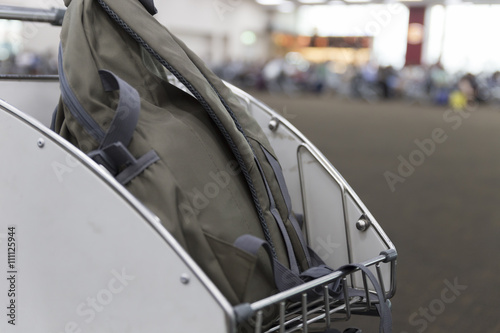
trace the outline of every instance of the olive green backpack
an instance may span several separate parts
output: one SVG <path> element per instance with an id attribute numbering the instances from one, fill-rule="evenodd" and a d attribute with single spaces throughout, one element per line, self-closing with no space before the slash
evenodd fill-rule
<path id="1" fill-rule="evenodd" d="M 61 86 L 61 100 L 54 118 L 54 127 L 57 132 L 103 166 L 123 185 L 157 216 L 165 227 L 192 257 L 233 305 L 256 301 L 314 278 L 332 272 L 307 246 L 300 226 L 294 216 L 281 169 L 274 152 L 260 127 L 226 85 L 208 69 L 198 57 L 156 20 L 152 16 L 156 11 L 152 0 L 65 0 L 68 9 L 63 22 L 59 60 L 59 74 Z M 189 94 L 168 83 L 168 75 L 173 75 L 187 88 Z M 331 293 L 339 292 L 334 285 Z"/>

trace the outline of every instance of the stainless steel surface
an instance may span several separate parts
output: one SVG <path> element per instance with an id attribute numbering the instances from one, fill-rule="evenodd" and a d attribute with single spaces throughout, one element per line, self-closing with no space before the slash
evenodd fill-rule
<path id="1" fill-rule="evenodd" d="M 0 99 L 4 100 L 9 104 L 20 110 L 24 113 L 34 118 L 49 128 L 52 118 L 52 114 L 59 101 L 60 95 L 58 81 L 51 80 L 47 81 L 39 80 L 24 79 L 8 80 L 0 79 Z M 25 97 L 29 95 L 29 98 Z"/>
<path id="2" fill-rule="evenodd" d="M 279 333 L 285 333 L 285 323 L 286 307 L 286 303 L 284 302 L 280 302 L 280 309 L 279 328 Z"/>
<path id="3" fill-rule="evenodd" d="M 257 312 L 255 326 L 255 333 L 261 333 L 262 331 L 263 312 L 262 310 Z"/>
<path id="4" fill-rule="evenodd" d="M 93 332 L 114 323 L 118 330 L 127 323 L 129 332 L 155 331 L 166 326 L 164 320 L 168 317 L 168 325 L 182 331 L 188 325 L 196 331 L 207 331 L 215 333 L 236 331 L 233 309 L 219 291 L 152 214 L 126 190 L 84 154 L 40 123 L 0 100 L 1 153 L 4 157 L 17 162 L 2 164 L 2 183 L 10 188 L 2 187 L 0 204 L 3 218 L 0 223 L 2 232 L 6 223 L 19 225 L 23 241 L 22 272 L 20 276 L 19 311 L 25 318 L 11 330 L 4 331 L 5 321 L 0 322 L 0 332 L 59 331 L 75 316 L 74 310 L 85 297 L 99 292 L 101 284 L 107 282 L 111 269 L 134 268 L 135 278 L 127 289 L 127 296 L 119 297 L 90 325 L 80 327 L 83 332 Z M 179 287 L 178 276 L 188 270 L 193 277 L 188 286 Z M 187 316 L 192 316 L 192 309 L 200 302 L 206 305 L 205 310 L 196 315 L 199 321 L 187 320 Z M 53 166 L 62 166 L 67 172 L 61 182 Z M 40 138 L 44 140 L 44 150 L 34 145 Z M 16 200 L 21 194 L 24 199 L 16 204 Z M 37 169 L 30 167 L 36 159 Z M 58 209 L 51 209 L 55 201 Z M 47 275 L 39 273 L 49 269 Z M 206 327 L 205 322 L 211 322 L 210 327 Z M 42 295 L 47 292 L 51 294 L 46 297 Z M 94 204 L 97 199 L 102 204 Z M 47 261 L 50 256 L 54 262 Z"/>
<path id="5" fill-rule="evenodd" d="M 324 286 L 323 288 L 325 309 L 325 313 L 330 313 L 330 299 L 329 290 L 328 286 Z M 326 316 L 325 328 L 328 329 L 330 328 L 331 324 L 331 319 L 329 315 Z"/>
<path id="6" fill-rule="evenodd" d="M 308 304 L 307 293 L 303 293 L 302 296 L 302 322 L 303 324 L 302 329 L 303 333 L 308 333 L 308 315 L 307 306 Z"/>
<path id="7" fill-rule="evenodd" d="M 374 266 L 376 266 L 377 275 L 378 279 L 379 282 L 382 290 L 383 296 L 383 301 L 385 301 L 387 297 L 384 282 L 383 275 L 381 271 L 381 265 L 382 264 L 378 263 Z"/>
<path id="8" fill-rule="evenodd" d="M 366 310 L 367 311 L 369 311 L 370 310 L 372 306 L 370 296 L 369 287 L 367 283 L 367 278 L 366 273 L 362 272 L 363 285 L 363 289 L 365 292 Z M 382 294 L 381 297 L 384 297 Z"/>
<path id="9" fill-rule="evenodd" d="M 330 283 L 337 279 L 349 275 L 345 272 L 340 271 L 336 271 L 332 273 L 309 282 L 264 299 L 253 303 L 250 305 L 255 312 L 264 308 L 271 305 L 287 300 L 293 296 L 302 294 L 308 290 L 316 288 Z M 379 262 L 383 262 L 385 260 L 385 256 L 380 255 L 359 264 L 366 266 L 366 267 L 371 266 Z M 358 271 L 357 269 L 348 273 L 351 274 Z"/>
<path id="10" fill-rule="evenodd" d="M 12 6 L 0 5 L 0 19 L 15 20 L 25 21 L 38 22 L 50 23 L 54 25 L 59 25 L 62 21 L 63 12 L 66 10 L 62 9 L 55 9 L 57 8 L 50 9 L 28 8 L 24 7 Z"/>
<path id="11" fill-rule="evenodd" d="M 24 82 L 29 81 L 54 82 L 58 82 L 59 78 L 57 75 L 26 75 L 16 74 L 8 75 L 10 74 L 6 75 L 0 75 L 0 81 L 22 81 Z"/>
<path id="12" fill-rule="evenodd" d="M 349 299 L 348 294 L 348 290 L 347 279 L 345 276 L 342 280 L 343 287 L 343 291 L 344 299 Z M 346 316 L 346 320 L 349 320 L 351 316 L 351 304 L 350 302 L 346 302 L 345 307 Z"/>

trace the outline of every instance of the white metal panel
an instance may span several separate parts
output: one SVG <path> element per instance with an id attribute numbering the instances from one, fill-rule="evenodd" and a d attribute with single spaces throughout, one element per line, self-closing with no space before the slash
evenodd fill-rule
<path id="1" fill-rule="evenodd" d="M 263 108 L 257 104 L 252 102 L 249 108 L 251 113 L 263 130 L 273 148 L 282 167 L 285 179 L 290 195 L 295 214 L 304 215 L 304 210 L 302 203 L 301 190 L 299 173 L 297 161 L 297 149 L 302 143 L 300 139 L 286 126 L 280 124 L 276 130 L 272 130 L 268 127 L 272 117 L 269 113 L 265 112 Z"/>
<path id="2" fill-rule="evenodd" d="M 345 199 L 347 222 L 347 227 L 349 238 L 349 243 L 352 244 L 351 249 L 351 260 L 356 263 L 362 262 L 371 258 L 381 252 L 390 249 L 384 241 L 373 226 L 369 226 L 367 230 L 363 231 L 357 229 L 356 224 L 360 218 L 364 217 L 365 213 L 361 209 L 355 202 L 350 194 L 346 192 Z M 390 265 L 382 265 L 381 267 L 385 290 L 390 290 Z M 361 273 L 355 273 L 353 279 L 353 284 L 355 288 L 363 288 L 363 282 L 361 277 Z M 369 267 L 375 275 L 376 271 L 374 267 Z"/>
<path id="3" fill-rule="evenodd" d="M 53 112 L 58 104 L 60 95 L 59 82 L 55 81 L 28 81 L 0 80 L 0 98 L 38 120 L 44 125 L 49 127 L 51 122 Z"/>
<path id="4" fill-rule="evenodd" d="M 64 149 L 61 144 L 14 115 L 0 110 L 0 117 L 0 213 L 0 299 L 1 309 L 0 332 L 121 332 L 228 332 L 228 323 L 220 299 L 216 300 L 207 283 L 199 278 L 202 274 L 180 257 L 176 243 L 162 232 L 158 222 L 146 218 L 143 211 L 133 206 L 129 200 L 101 174 L 87 165 L 88 161 L 77 153 Z M 7 267 L 8 228 L 15 225 L 16 258 L 12 267 Z M 15 325 L 9 325 L 6 306 L 12 298 L 16 303 Z M 9 283 L 5 277 L 15 276 L 15 296 L 8 297 Z M 181 274 L 187 274 L 190 283 L 181 283 Z M 36 143 L 39 139 L 45 140 L 42 148 Z"/>
<path id="5" fill-rule="evenodd" d="M 262 128 L 271 143 L 282 166 L 293 203 L 294 211 L 304 215 L 309 244 L 322 258 L 329 265 L 334 268 L 349 263 L 358 263 L 377 256 L 382 251 L 395 248 L 375 219 L 340 174 L 317 149 L 292 125 L 280 115 L 237 88 L 230 86 Z M 384 264 L 381 268 L 386 290 L 390 290 L 391 282 L 391 266 Z M 365 216 L 372 224 L 367 231 L 358 231 L 355 224 L 361 216 Z M 352 282 L 355 287 L 363 287 L 360 273 L 355 275 Z M 273 118 L 279 126 L 274 130 L 270 130 L 269 125 Z"/>
<path id="6" fill-rule="evenodd" d="M 305 209 L 305 219 L 310 247 L 324 260 L 326 264 L 333 268 L 337 268 L 349 262 L 348 244 L 346 238 L 346 232 L 344 220 L 343 189 L 337 181 L 333 179 L 314 156 L 310 152 L 304 145 L 298 151 L 299 165 L 301 176 L 303 198 Z"/>

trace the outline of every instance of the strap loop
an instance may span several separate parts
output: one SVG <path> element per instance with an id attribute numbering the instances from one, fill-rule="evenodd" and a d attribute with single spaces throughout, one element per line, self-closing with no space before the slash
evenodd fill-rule
<path id="1" fill-rule="evenodd" d="M 130 152 L 127 148 L 131 141 L 134 132 L 137 125 L 140 111 L 140 97 L 137 91 L 127 83 L 111 72 L 104 70 L 99 71 L 104 89 L 108 92 L 115 91 L 119 91 L 120 95 L 118 105 L 112 121 L 98 149 L 89 153 L 90 157 L 99 164 L 103 165 L 122 185 L 125 185 L 142 172 L 152 164 L 160 159 L 154 150 L 150 151 L 137 160 Z"/>

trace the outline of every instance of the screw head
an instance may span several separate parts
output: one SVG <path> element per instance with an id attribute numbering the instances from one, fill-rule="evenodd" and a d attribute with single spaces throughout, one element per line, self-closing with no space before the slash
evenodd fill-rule
<path id="1" fill-rule="evenodd" d="M 37 142 L 37 146 L 40 148 L 43 148 L 45 144 L 45 142 L 43 138 L 39 138 Z"/>
<path id="2" fill-rule="evenodd" d="M 356 228 L 360 231 L 365 231 L 369 228 L 370 224 L 369 220 L 367 220 L 363 218 L 360 218 L 356 223 Z"/>
<path id="3" fill-rule="evenodd" d="M 181 283 L 186 285 L 187 284 L 190 282 L 190 277 L 187 273 L 183 273 L 180 278 Z"/>
<path id="4" fill-rule="evenodd" d="M 270 121 L 268 126 L 271 131 L 274 131 L 278 128 L 279 124 L 279 120 L 275 118 L 272 118 Z"/>

